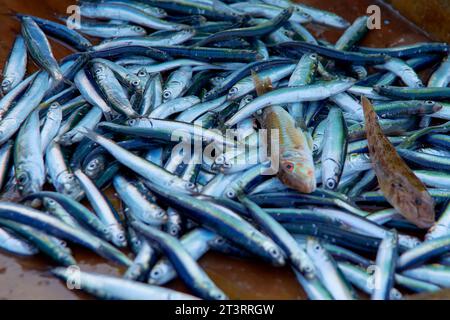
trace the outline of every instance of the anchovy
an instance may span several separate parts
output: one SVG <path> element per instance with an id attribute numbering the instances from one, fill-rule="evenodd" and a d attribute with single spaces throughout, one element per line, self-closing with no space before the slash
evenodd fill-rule
<path id="1" fill-rule="evenodd" d="M 146 238 L 157 243 L 171 261 L 180 276 L 188 287 L 195 293 L 204 299 L 217 300 L 224 300 L 228 298 L 210 279 L 206 273 L 199 267 L 195 261 L 183 247 L 177 239 L 155 228 L 133 221 L 132 226 L 140 232 Z"/>
<path id="2" fill-rule="evenodd" d="M 106 225 L 112 237 L 112 240 L 115 245 L 121 247 L 125 247 L 127 243 L 123 227 L 120 223 L 117 218 L 117 213 L 115 213 L 113 207 L 97 188 L 93 182 L 79 169 L 74 172 L 74 173 L 86 195 L 91 205 L 101 221 Z"/>
<path id="3" fill-rule="evenodd" d="M 33 59 L 36 63 L 50 74 L 55 81 L 60 81 L 64 79 L 63 74 L 52 52 L 49 42 L 44 33 L 36 22 L 29 16 L 25 16 L 21 17 L 22 29 L 22 34 L 26 44 L 29 53 Z"/>
<path id="4" fill-rule="evenodd" d="M 1 89 L 4 96 L 14 88 L 23 80 L 26 73 L 27 57 L 27 52 L 23 36 L 18 35 L 15 40 L 2 74 L 3 78 L 1 85 Z"/>
<path id="5" fill-rule="evenodd" d="M 51 272 L 56 276 L 67 282 L 69 281 L 80 286 L 83 290 L 100 298 L 107 299 L 134 300 L 199 300 L 196 297 L 173 290 L 156 286 L 152 286 L 129 280 L 122 279 L 115 277 L 81 271 L 75 279 L 74 276 L 70 269 L 62 268 L 55 268 Z"/>

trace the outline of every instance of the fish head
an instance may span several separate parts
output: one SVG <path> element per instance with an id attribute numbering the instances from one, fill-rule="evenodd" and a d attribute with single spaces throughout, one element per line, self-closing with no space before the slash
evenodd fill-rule
<path id="1" fill-rule="evenodd" d="M 59 204 L 58 203 L 57 201 L 53 199 L 48 197 L 44 197 L 43 200 L 44 207 L 45 207 L 47 211 L 52 212 L 53 212 L 58 209 Z"/>
<path id="2" fill-rule="evenodd" d="M 197 193 L 200 191 L 198 185 L 192 182 L 188 181 L 179 181 L 174 183 L 174 186 L 178 187 L 183 193 L 189 193 L 187 194 Z"/>
<path id="3" fill-rule="evenodd" d="M 170 275 L 169 269 L 170 271 L 169 265 L 166 263 L 157 263 L 152 269 L 149 275 L 148 283 L 156 285 L 155 284 L 159 285 L 163 283 L 164 283 L 164 279 L 169 273 Z"/>
<path id="4" fill-rule="evenodd" d="M 126 124 L 131 127 L 137 127 L 152 128 L 153 124 L 151 120 L 152 119 L 142 117 L 140 118 L 136 118 L 130 119 L 126 121 Z"/>
<path id="5" fill-rule="evenodd" d="M 106 80 L 106 67 L 102 64 L 97 62 L 93 62 L 95 63 L 92 63 L 92 73 L 95 78 L 101 81 Z"/>
<path id="6" fill-rule="evenodd" d="M 126 247 L 127 245 L 126 235 L 124 230 L 119 226 L 115 225 L 110 225 L 109 228 L 110 233 L 112 236 L 112 241 L 116 246 L 121 247 Z"/>
<path id="7" fill-rule="evenodd" d="M 239 88 L 240 87 L 234 86 L 228 91 L 227 96 L 227 100 L 233 100 L 237 98 L 240 93 Z"/>
<path id="8" fill-rule="evenodd" d="M 306 251 L 313 261 L 323 261 L 327 260 L 327 255 L 328 255 L 326 250 L 317 239 L 312 237 L 308 237 L 307 239 L 306 246 Z"/>
<path id="9" fill-rule="evenodd" d="M 81 187 L 78 181 L 73 174 L 68 172 L 65 172 L 59 176 L 58 179 L 58 192 L 60 192 L 69 196 L 69 197 L 73 199 L 77 199 L 83 192 Z"/>
<path id="10" fill-rule="evenodd" d="M 101 160 L 100 158 L 95 158 L 88 162 L 84 168 L 83 169 L 85 170 L 83 170 L 86 175 L 92 179 L 94 179 L 99 176 L 101 172 L 105 169 L 105 163 L 103 156 Z"/>
<path id="11" fill-rule="evenodd" d="M 144 79 L 149 76 L 149 75 L 146 70 L 145 68 L 141 68 L 137 73 L 137 76 L 140 78 L 144 78 Z M 126 76 L 129 77 L 129 75 Z"/>
<path id="12" fill-rule="evenodd" d="M 167 223 L 168 217 L 165 210 L 156 206 L 152 206 L 152 207 L 147 209 L 142 212 L 142 215 L 143 221 L 149 224 L 155 224 L 153 223 L 162 224 Z"/>
<path id="13" fill-rule="evenodd" d="M 1 88 L 3 93 L 9 92 L 12 88 L 13 81 L 11 80 L 13 79 L 6 78 L 5 77 L 1 83 Z"/>
<path id="14" fill-rule="evenodd" d="M 131 29 L 138 34 L 143 36 L 146 35 L 146 32 L 144 28 L 140 26 L 132 26 L 132 28 Z"/>
<path id="15" fill-rule="evenodd" d="M 205 285 L 209 287 L 208 290 L 208 296 L 213 300 L 228 300 L 228 297 L 219 289 L 214 285 L 213 284 L 205 283 Z"/>
<path id="16" fill-rule="evenodd" d="M 302 155 L 302 153 L 295 151 L 287 151 L 282 154 L 280 158 L 280 167 L 279 176 L 281 181 L 290 187 L 295 189 L 303 193 L 312 193 L 316 188 L 316 180 L 314 167 L 311 156 L 306 155 Z"/>
<path id="17" fill-rule="evenodd" d="M 203 101 L 207 101 L 211 100 L 217 96 L 217 94 L 218 90 L 214 88 L 204 94 L 203 97 Z"/>
<path id="18" fill-rule="evenodd" d="M 426 189 L 421 190 L 411 190 L 409 191 L 407 199 L 403 199 L 402 204 L 402 212 L 404 212 L 406 218 L 415 224 L 420 228 L 428 228 L 432 226 L 435 221 L 435 209 L 434 211 L 435 202 Z"/>
<path id="19" fill-rule="evenodd" d="M 143 90 L 143 87 L 140 79 L 136 77 L 131 75 L 132 74 L 129 74 L 125 76 L 126 80 L 134 90 L 141 91 Z"/>
<path id="20" fill-rule="evenodd" d="M 271 263 L 276 266 L 282 266 L 284 265 L 286 261 L 286 257 L 284 253 L 278 245 L 271 241 L 266 241 L 263 245 L 265 252 L 267 253 Z"/>
<path id="21" fill-rule="evenodd" d="M 29 195 L 38 192 L 42 190 L 42 186 L 44 183 L 39 177 L 42 175 L 38 174 L 34 176 L 30 172 L 38 172 L 39 168 L 34 166 L 33 166 L 32 162 L 24 165 L 18 166 L 16 170 L 16 177 L 18 188 L 23 196 Z"/>
<path id="22" fill-rule="evenodd" d="M 166 102 L 173 99 L 172 97 L 173 95 L 172 91 L 169 89 L 167 89 L 163 91 L 163 101 Z"/>

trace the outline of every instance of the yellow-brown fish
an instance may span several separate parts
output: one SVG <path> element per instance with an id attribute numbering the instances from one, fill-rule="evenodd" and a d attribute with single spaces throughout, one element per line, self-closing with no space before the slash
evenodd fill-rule
<path id="1" fill-rule="evenodd" d="M 271 106 L 264 109 L 262 115 L 258 118 L 263 128 L 267 130 L 269 134 L 268 141 L 269 145 L 267 149 L 272 150 L 270 145 L 271 141 L 277 141 L 279 144 L 279 155 L 280 167 L 278 171 L 278 178 L 286 185 L 303 193 L 311 193 L 315 191 L 316 187 L 316 181 L 314 163 L 312 153 L 312 142 L 302 130 L 296 127 L 294 118 L 283 108 L 279 106 Z M 253 73 L 253 78 L 258 95 L 264 94 L 272 89 L 269 79 L 261 81 L 256 74 Z M 270 133 L 273 133 L 272 128 L 278 132 L 278 137 L 272 137 Z"/>
<path id="2" fill-rule="evenodd" d="M 362 96 L 362 103 L 364 111 L 369 152 L 374 170 L 381 190 L 388 202 L 404 217 L 409 221 L 421 228 L 428 228 L 433 224 L 435 219 L 434 200 L 428 192 L 425 186 L 415 175 L 412 171 L 398 154 L 395 148 L 384 135 L 378 122 L 377 116 L 370 101 L 366 98 Z"/>

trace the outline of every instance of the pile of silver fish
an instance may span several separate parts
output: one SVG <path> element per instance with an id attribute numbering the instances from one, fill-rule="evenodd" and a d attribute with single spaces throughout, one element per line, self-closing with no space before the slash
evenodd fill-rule
<path id="1" fill-rule="evenodd" d="M 79 17 L 59 17 L 57 22 L 17 13 L 21 26 L 3 70 L 0 106 L 0 248 L 14 254 L 26 256 L 41 254 L 51 259 L 52 274 L 97 297 L 107 299 L 228 299 L 197 262 L 209 250 L 237 257 L 262 261 L 277 266 L 290 266 L 309 299 L 401 299 L 405 294 L 431 292 L 450 287 L 450 92 L 450 46 L 444 43 L 424 43 L 388 48 L 363 47 L 359 44 L 369 30 L 366 15 L 351 23 L 336 14 L 286 0 L 107 0 L 79 3 Z M 80 270 L 69 246 L 76 244 L 126 268 L 122 278 Z M 313 36 L 310 26 L 341 29 L 343 34 L 335 44 Z M 48 39 L 55 39 L 74 51 L 57 62 Z M 170 290 L 163 286 L 178 276 L 192 294 Z M 417 72 L 428 68 L 431 76 L 425 84 Z M 36 73 L 27 72 L 28 59 L 40 67 Z M 114 197 L 120 200 L 120 209 L 110 204 Z M 114 191 L 114 196 L 105 196 L 106 189 Z"/>

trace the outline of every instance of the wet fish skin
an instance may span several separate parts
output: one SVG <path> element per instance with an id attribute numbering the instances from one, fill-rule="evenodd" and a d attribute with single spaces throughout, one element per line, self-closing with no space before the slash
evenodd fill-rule
<path id="1" fill-rule="evenodd" d="M 33 59 L 36 63 L 50 74 L 55 81 L 60 81 L 64 80 L 63 74 L 54 56 L 49 42 L 44 33 L 35 21 L 31 17 L 25 16 L 21 17 L 22 29 L 22 34 L 24 38 L 28 51 Z"/>
<path id="2" fill-rule="evenodd" d="M 14 161 L 16 178 L 22 195 L 26 195 L 40 191 L 44 185 L 45 179 L 45 168 L 41 146 L 38 111 L 34 110 L 29 116 L 19 131 L 14 147 Z"/>
<path id="3" fill-rule="evenodd" d="M 398 154 L 394 147 L 384 135 L 378 122 L 376 114 L 370 101 L 366 98 L 362 96 L 362 101 L 366 122 L 367 138 L 369 147 L 369 151 L 375 173 L 381 189 L 387 200 L 395 208 L 409 221 L 421 228 L 429 228 L 435 221 L 434 201 L 428 192 L 425 186 L 405 163 Z"/>
<path id="4" fill-rule="evenodd" d="M 23 37 L 20 35 L 18 35 L 14 43 L 7 61 L 3 70 L 3 79 L 1 83 L 1 89 L 3 94 L 7 94 L 22 81 L 26 73 L 27 57 L 27 53 L 25 43 Z"/>
<path id="5" fill-rule="evenodd" d="M 156 286 L 152 286 L 129 280 L 98 274 L 81 271 L 79 275 L 80 287 L 85 291 L 103 299 L 132 300 L 199 300 L 196 297 L 169 289 Z M 52 270 L 53 274 L 65 281 L 74 280 L 72 272 L 68 269 L 60 267 Z"/>

